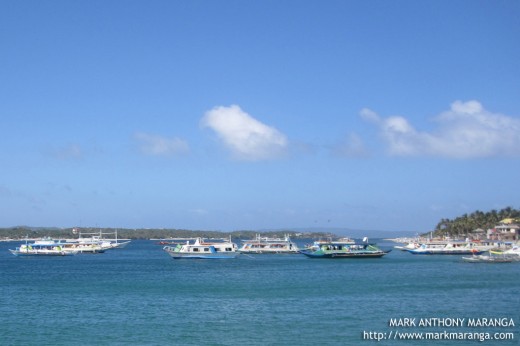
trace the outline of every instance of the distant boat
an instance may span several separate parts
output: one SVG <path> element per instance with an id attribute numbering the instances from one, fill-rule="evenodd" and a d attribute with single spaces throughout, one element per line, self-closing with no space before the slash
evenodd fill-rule
<path id="1" fill-rule="evenodd" d="M 403 251 L 407 251 L 415 249 L 421 246 L 420 245 L 420 244 L 412 242 L 405 244 L 401 246 L 399 245 L 394 246 L 394 248 Z"/>
<path id="2" fill-rule="evenodd" d="M 333 240 L 333 239 L 329 237 L 328 239 L 324 239 L 326 240 L 321 239 L 314 241 L 314 245 L 325 244 L 332 242 L 333 242 L 336 244 L 348 245 L 352 245 L 356 243 L 357 242 L 353 239 L 348 237 L 344 237 Z"/>
<path id="3" fill-rule="evenodd" d="M 402 238 L 394 240 L 404 245 L 398 245 L 394 246 L 394 248 L 402 251 L 406 251 L 415 249 L 420 247 L 420 245 L 425 242 L 419 238 L 417 237 L 412 239 L 410 238 Z M 433 241 L 429 240 L 427 242 L 431 243 Z"/>
<path id="4" fill-rule="evenodd" d="M 256 254 L 267 254 L 280 253 L 297 254 L 299 250 L 298 246 L 290 240 L 289 236 L 285 236 L 285 239 L 277 238 L 262 237 L 258 234 L 255 239 L 243 241 L 243 244 L 238 251 L 241 253 Z"/>
<path id="5" fill-rule="evenodd" d="M 477 255 L 482 253 L 488 250 L 488 249 L 476 245 L 471 242 L 455 242 L 451 241 L 446 243 L 425 243 L 421 244 L 418 248 L 407 250 L 411 253 L 417 255 L 470 255 L 472 254 Z"/>
<path id="6" fill-rule="evenodd" d="M 470 257 L 462 257 L 463 262 L 478 263 L 509 263 L 515 261 L 515 259 L 509 256 L 501 254 L 500 255 L 494 254 L 491 251 L 489 255 L 474 255 Z"/>
<path id="7" fill-rule="evenodd" d="M 85 241 L 87 242 L 72 241 L 70 242 L 68 241 L 64 243 L 60 243 L 65 251 L 82 253 L 89 254 L 93 254 L 104 253 L 107 248 L 103 246 L 103 242 L 99 241 Z"/>
<path id="8" fill-rule="evenodd" d="M 493 253 L 498 254 L 503 254 L 507 256 L 516 257 L 519 259 L 520 259 L 520 246 L 517 244 L 515 244 L 509 249 L 505 251 L 493 251 Z"/>
<path id="9" fill-rule="evenodd" d="M 99 245 L 102 251 L 99 252 L 104 252 L 105 250 L 118 249 L 123 248 L 131 242 L 129 239 L 118 239 L 117 230 L 113 232 L 103 232 L 100 230 L 99 232 L 89 233 L 79 232 L 79 237 L 76 239 L 68 239 L 67 242 L 77 244 L 83 247 L 89 246 L 93 246 L 93 244 Z M 107 238 L 106 235 L 114 235 L 114 238 Z M 73 232 L 78 232 L 75 228 Z M 85 234 L 88 237 L 84 237 Z"/>
<path id="10" fill-rule="evenodd" d="M 306 249 L 300 251 L 300 253 L 312 258 L 338 258 L 336 259 L 345 258 L 379 258 L 385 255 L 389 252 L 383 251 L 373 244 L 369 244 L 366 240 L 363 244 L 352 244 L 351 242 L 345 243 L 345 241 L 333 241 L 325 242 L 321 241 L 314 244 L 314 245 Z"/>
<path id="11" fill-rule="evenodd" d="M 230 259 L 234 258 L 239 254 L 237 250 L 238 249 L 236 244 L 231 242 L 231 240 L 227 241 L 217 242 L 214 241 L 210 242 L 204 241 L 201 237 L 197 237 L 192 244 L 189 240 L 184 244 L 178 244 L 175 246 L 164 246 L 163 250 L 167 252 L 173 259 Z"/>
<path id="12" fill-rule="evenodd" d="M 65 244 L 51 239 L 42 239 L 44 240 L 39 240 L 32 243 L 27 243 L 20 246 L 14 249 L 8 249 L 12 254 L 16 256 L 63 256 L 74 255 L 79 251 L 65 249 Z"/>

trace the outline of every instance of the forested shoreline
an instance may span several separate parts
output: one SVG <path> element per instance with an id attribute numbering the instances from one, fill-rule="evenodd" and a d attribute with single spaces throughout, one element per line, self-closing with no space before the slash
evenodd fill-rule
<path id="1" fill-rule="evenodd" d="M 332 232 L 299 232 L 292 230 L 260 231 L 240 230 L 230 232 L 220 231 L 173 229 L 164 229 L 142 228 L 135 229 L 119 228 L 82 227 L 78 228 L 39 227 L 20 226 L 0 228 L 0 239 L 17 239 L 50 237 L 55 238 L 77 238 L 80 234 L 85 237 L 94 234 L 104 233 L 109 237 L 115 237 L 116 232 L 119 239 L 157 239 L 201 237 L 210 238 L 217 238 L 230 237 L 244 239 L 254 238 L 257 234 L 270 237 L 283 237 L 287 235 L 293 238 L 311 238 L 338 237 Z M 450 219 L 446 218 L 439 221 L 434 229 L 433 235 L 441 237 L 446 236 L 456 237 L 468 234 L 477 229 L 490 230 L 505 220 L 514 223 L 520 223 L 520 210 L 509 207 L 499 210 L 493 210 L 485 212 L 479 210 Z"/>
<path id="2" fill-rule="evenodd" d="M 503 221 L 507 221 L 511 223 L 518 223 L 520 220 L 520 211 L 511 207 L 507 207 L 500 210 L 493 210 L 486 212 L 480 211 L 478 210 L 469 214 L 464 214 L 453 219 L 441 219 L 435 228 L 434 236 L 459 236 L 468 234 L 477 229 L 487 230 L 492 229 Z"/>
<path id="3" fill-rule="evenodd" d="M 201 237 L 208 238 L 222 238 L 231 236 L 232 238 L 249 239 L 253 238 L 257 235 L 283 238 L 286 234 L 293 238 L 310 238 L 335 237 L 336 235 L 332 233 L 320 232 L 297 232 L 290 230 L 264 231 L 256 231 L 242 230 L 229 232 L 219 231 L 196 230 L 174 229 L 152 229 L 98 228 L 100 227 L 92 228 L 87 227 L 83 228 L 32 227 L 26 226 L 17 226 L 8 228 L 0 228 L 0 239 L 11 239 L 15 240 L 28 238 L 33 239 L 46 237 L 57 238 L 78 238 L 79 236 L 86 237 L 102 233 L 106 238 L 113 238 L 117 235 L 118 239 L 160 239 Z"/>

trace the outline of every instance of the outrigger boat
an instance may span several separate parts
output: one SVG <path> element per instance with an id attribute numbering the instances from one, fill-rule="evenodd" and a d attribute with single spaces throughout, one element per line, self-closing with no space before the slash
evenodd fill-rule
<path id="1" fill-rule="evenodd" d="M 256 254 L 265 254 L 280 253 L 297 254 L 299 250 L 298 246 L 290 240 L 289 236 L 286 235 L 284 239 L 276 238 L 260 237 L 259 233 L 255 239 L 243 241 L 244 243 L 238 251 L 241 253 Z"/>
<path id="2" fill-rule="evenodd" d="M 311 258 L 379 258 L 387 254 L 390 251 L 383 251 L 374 244 L 370 244 L 366 241 L 362 244 L 354 244 L 350 243 L 329 241 L 330 242 L 319 242 L 308 248 L 300 251 L 300 253 Z"/>
<path id="3" fill-rule="evenodd" d="M 79 237 L 76 239 L 68 239 L 67 242 L 68 243 L 76 244 L 77 246 L 88 250 L 89 247 L 98 249 L 100 250 L 96 252 L 104 252 L 105 250 L 118 249 L 123 248 L 131 242 L 129 239 L 118 239 L 117 230 L 113 232 L 106 232 L 98 231 L 100 232 L 91 233 L 79 232 Z M 106 238 L 106 235 L 114 235 L 114 238 Z M 76 229 L 72 232 L 78 232 Z M 87 237 L 83 236 L 87 235 Z"/>
<path id="4" fill-rule="evenodd" d="M 427 243 L 421 244 L 418 248 L 406 250 L 412 254 L 421 255 L 470 255 L 472 254 L 477 255 L 481 254 L 489 249 L 476 246 L 470 242 L 450 242 L 446 243 Z"/>
<path id="5" fill-rule="evenodd" d="M 27 243 L 20 246 L 14 249 L 8 249 L 12 254 L 16 256 L 63 256 L 74 255 L 79 251 L 65 249 L 65 243 L 57 242 L 51 239 L 45 239 L 39 240 L 31 244 Z"/>
<path id="6" fill-rule="evenodd" d="M 516 260 L 520 260 L 520 247 L 518 244 L 514 244 L 510 249 L 503 251 L 499 251 L 501 250 L 494 249 L 490 251 L 493 254 L 500 255 L 504 255 L 512 258 Z"/>
<path id="7" fill-rule="evenodd" d="M 92 241 L 90 242 L 70 242 L 60 243 L 64 251 L 81 253 L 92 254 L 104 253 L 106 249 L 101 241 Z"/>
<path id="8" fill-rule="evenodd" d="M 411 239 L 404 238 L 393 240 L 404 244 L 395 246 L 393 247 L 399 250 L 406 251 L 417 254 L 462 254 L 471 254 L 476 252 L 481 253 L 494 249 L 506 249 L 509 247 L 508 243 L 494 240 L 472 240 L 468 239 L 464 240 L 448 239 L 417 238 Z"/>
<path id="9" fill-rule="evenodd" d="M 470 257 L 462 257 L 463 262 L 478 263 L 509 263 L 515 261 L 515 259 L 510 256 L 506 255 L 502 253 L 498 254 L 494 252 L 490 251 L 489 255 L 474 255 Z"/>
<path id="10" fill-rule="evenodd" d="M 229 241 L 217 242 L 207 242 L 202 239 L 203 238 L 197 237 L 192 244 L 188 239 L 185 244 L 178 244 L 175 246 L 164 246 L 163 250 L 167 252 L 173 259 L 181 259 L 185 258 L 190 259 L 230 259 L 234 258 L 239 254 L 237 250 L 238 249 L 236 244 L 231 242 L 231 238 Z"/>

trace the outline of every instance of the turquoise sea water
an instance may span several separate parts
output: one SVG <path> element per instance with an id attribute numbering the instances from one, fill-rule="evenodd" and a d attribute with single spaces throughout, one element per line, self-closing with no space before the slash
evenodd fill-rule
<path id="1" fill-rule="evenodd" d="M 405 345 L 427 344 L 440 345 L 482 344 L 497 345 L 518 345 L 520 338 L 520 263 L 492 264 L 463 263 L 458 256 L 417 256 L 395 250 L 381 259 L 312 259 L 299 255 L 269 255 L 241 256 L 233 260 L 173 260 L 153 241 L 133 241 L 125 249 L 109 251 L 103 254 L 60 257 L 15 257 L 6 250 L 15 247 L 16 243 L 0 243 L 0 339 L 2 345 L 316 345 L 358 345 L 362 344 Z M 514 340 L 394 340 L 395 334 L 405 332 L 444 332 L 498 333 Z M 390 319 L 415 318 L 415 325 L 422 319 L 465 318 L 464 327 L 389 326 Z M 514 320 L 515 327 L 468 327 L 466 321 L 470 319 L 505 318 Z M 391 338 L 382 341 L 369 340 L 370 336 Z"/>

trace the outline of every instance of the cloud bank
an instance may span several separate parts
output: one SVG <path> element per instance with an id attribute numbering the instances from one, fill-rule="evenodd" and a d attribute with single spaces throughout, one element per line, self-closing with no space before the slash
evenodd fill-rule
<path id="1" fill-rule="evenodd" d="M 260 122 L 245 112 L 238 105 L 232 105 L 229 107 L 219 106 L 207 111 L 201 121 L 201 126 L 211 128 L 229 151 L 230 151 L 234 158 L 241 160 L 256 161 L 274 159 L 282 156 L 286 154 L 288 143 L 286 136 L 276 129 Z"/>
<path id="2" fill-rule="evenodd" d="M 140 152 L 145 155 L 150 156 L 173 156 L 178 155 L 185 154 L 189 152 L 189 146 L 187 142 L 177 137 L 169 138 L 157 135 L 144 133 L 135 133 L 134 138 L 138 144 Z"/>
<path id="3" fill-rule="evenodd" d="M 494 113 L 488 111 L 477 101 L 472 100 L 467 102 L 455 101 L 448 111 L 443 112 L 434 118 L 434 122 L 438 125 L 434 131 L 426 132 L 416 130 L 407 119 L 401 116 L 381 117 L 371 110 L 366 108 L 360 111 L 361 117 L 379 127 L 382 136 L 388 145 L 388 150 L 391 155 L 402 156 L 418 156 L 422 155 L 452 158 L 477 158 L 503 156 L 520 156 L 520 119 Z"/>

